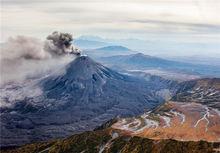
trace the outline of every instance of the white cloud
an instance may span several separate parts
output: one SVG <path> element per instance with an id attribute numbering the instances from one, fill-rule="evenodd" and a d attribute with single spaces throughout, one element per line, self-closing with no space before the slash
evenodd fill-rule
<path id="1" fill-rule="evenodd" d="M 72 32 L 77 35 L 88 34 L 123 37 L 125 36 L 136 37 L 144 37 L 149 34 L 170 34 L 189 35 L 218 36 L 220 32 L 220 22 L 219 18 L 220 10 L 220 0 L 135 0 L 137 1 L 129 0 L 82 0 L 78 1 L 74 0 L 24 0 L 2 0 L 3 7 L 1 8 L 2 16 L 2 39 L 4 40 L 9 36 L 18 34 L 36 36 L 41 38 L 45 36 L 49 33 L 55 30 Z"/>

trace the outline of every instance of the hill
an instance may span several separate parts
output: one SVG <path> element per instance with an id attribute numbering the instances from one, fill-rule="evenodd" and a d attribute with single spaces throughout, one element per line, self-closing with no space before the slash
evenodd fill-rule
<path id="1" fill-rule="evenodd" d="M 119 55 L 108 57 L 104 57 L 99 59 L 102 63 L 107 65 L 111 67 L 120 67 L 121 69 L 132 70 L 142 70 L 151 69 L 163 71 L 169 71 L 178 73 L 197 74 L 195 75 L 206 76 L 219 77 L 220 75 L 219 67 L 217 66 L 199 65 L 187 63 L 168 60 L 152 56 L 141 54 L 143 53 L 136 53 L 138 54 L 124 55 Z"/>
<path id="2" fill-rule="evenodd" d="M 112 51 L 114 52 L 117 51 L 115 52 L 120 51 L 126 51 L 124 52 L 128 51 L 132 51 L 126 47 L 120 46 L 105 46 L 107 47 L 98 48 L 94 50 L 103 51 Z"/>
<path id="3" fill-rule="evenodd" d="M 32 142 L 52 139 L 53 138 L 65 137 L 71 134 L 81 132 L 87 130 L 91 130 L 106 121 L 119 115 L 122 116 L 132 116 L 140 114 L 147 110 L 154 108 L 164 101 L 163 95 L 155 91 L 162 90 L 168 88 L 162 81 L 160 86 L 158 82 L 147 82 L 146 80 L 125 75 L 116 72 L 94 61 L 87 56 L 81 56 L 76 59 L 67 65 L 65 69 L 59 70 L 55 74 L 47 76 L 44 78 L 30 81 L 20 85 L 15 84 L 6 86 L 5 88 L 1 88 L 1 99 L 5 104 L 0 107 L 1 115 L 1 146 L 8 146 L 19 145 Z"/>
<path id="4" fill-rule="evenodd" d="M 97 128 L 93 131 L 89 131 L 73 135 L 64 139 L 54 140 L 26 145 L 18 148 L 4 150 L 3 153 L 25 153 L 44 152 L 57 153 L 82 152 L 89 153 L 93 152 L 106 153 L 117 152 L 128 153 L 132 152 L 137 153 L 165 153 L 169 152 L 188 153 L 216 153 L 220 151 L 220 143 L 219 141 L 220 133 L 219 129 L 220 121 L 219 109 L 213 105 L 209 106 L 208 100 L 204 99 L 205 103 L 202 101 L 188 101 L 186 97 L 185 100 L 177 101 L 169 101 L 159 106 L 152 111 L 148 111 L 141 115 L 134 117 L 118 117 L 110 120 Z M 195 91 L 202 93 L 206 91 L 219 95 L 219 79 L 201 79 L 197 80 L 184 82 L 175 87 L 178 94 L 182 92 L 185 93 Z M 186 96 L 192 97 L 194 96 L 183 94 Z M 198 90 L 198 88 L 202 88 L 203 90 Z"/>
<path id="5" fill-rule="evenodd" d="M 120 133 L 114 130 L 108 129 L 104 129 L 106 130 L 101 130 L 89 132 L 85 132 L 81 134 L 74 135 L 63 140 L 52 141 L 47 143 L 37 143 L 24 146 L 17 149 L 2 151 L 2 153 L 34 153 L 38 152 L 61 153 L 69 153 L 71 152 L 78 153 L 82 152 L 87 153 L 112 153 L 116 152 L 127 153 L 170 153 L 193 153 L 191 152 L 200 153 L 214 153 L 219 149 L 220 143 L 209 142 L 201 141 L 196 142 L 190 141 L 163 140 L 154 140 L 146 138 L 137 137 L 137 136 L 132 137 L 127 135 L 120 134 Z"/>
<path id="6" fill-rule="evenodd" d="M 180 83 L 175 96 L 169 101 L 159 107 L 153 111 L 148 112 L 142 115 L 135 118 L 124 118 L 117 122 L 112 127 L 116 129 L 119 129 L 132 135 L 154 139 L 156 140 L 161 139 L 174 139 L 182 141 L 198 141 L 202 140 L 219 142 L 220 134 L 220 123 L 219 102 L 220 92 L 219 87 L 220 79 L 199 79 Z"/>
<path id="7" fill-rule="evenodd" d="M 104 47 L 98 48 L 90 50 L 87 50 L 84 52 L 88 55 L 93 57 L 97 59 L 100 57 L 106 57 L 118 55 L 127 55 L 135 53 L 135 51 L 133 51 L 126 47 L 122 46 L 106 46 Z"/>

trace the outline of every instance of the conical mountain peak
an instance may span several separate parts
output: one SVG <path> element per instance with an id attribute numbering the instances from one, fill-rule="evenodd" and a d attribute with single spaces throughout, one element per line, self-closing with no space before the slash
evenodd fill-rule
<path id="1" fill-rule="evenodd" d="M 81 79 L 85 80 L 89 79 L 94 78 L 94 75 L 99 77 L 104 78 L 112 77 L 121 78 L 121 75 L 116 72 L 113 71 L 104 66 L 99 63 L 95 62 L 94 60 L 87 56 L 82 56 L 78 57 L 68 65 L 67 64 L 66 70 L 66 74 L 63 76 L 68 79 L 74 78 L 72 79 Z"/>

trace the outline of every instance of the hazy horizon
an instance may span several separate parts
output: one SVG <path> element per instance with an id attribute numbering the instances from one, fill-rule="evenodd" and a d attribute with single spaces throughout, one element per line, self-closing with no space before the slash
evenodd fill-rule
<path id="1" fill-rule="evenodd" d="M 67 0 L 62 1 L 54 0 L 49 0 L 45 1 L 39 0 L 1 0 L 2 23 L 1 26 L 2 31 L 1 38 L 1 42 L 5 42 L 9 37 L 13 37 L 17 35 L 22 35 L 34 37 L 44 40 L 47 35 L 52 32 L 55 31 L 67 32 L 72 33 L 75 38 L 84 35 L 91 35 L 103 37 L 103 38 L 119 40 L 124 39 L 137 39 L 143 40 L 156 47 L 143 46 L 142 48 L 135 46 L 125 46 L 130 48 L 139 50 L 140 52 L 151 51 L 153 55 L 162 54 L 171 56 L 190 56 L 197 55 L 215 57 L 220 57 L 220 21 L 218 15 L 220 12 L 220 1 L 216 0 L 186 0 L 182 1 L 176 0 L 138 0 L 134 2 L 130 0 L 109 1 L 103 0 L 95 0 L 91 1 L 85 0 L 80 1 L 72 0 L 73 1 Z"/>

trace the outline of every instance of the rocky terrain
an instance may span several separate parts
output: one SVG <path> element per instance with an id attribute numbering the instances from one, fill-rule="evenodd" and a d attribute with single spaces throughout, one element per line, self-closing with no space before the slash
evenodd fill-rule
<path id="1" fill-rule="evenodd" d="M 132 118 L 125 118 L 121 119 L 111 127 L 127 132 L 132 135 L 154 139 L 174 139 L 182 141 L 197 141 L 202 140 L 220 142 L 220 119 L 219 100 L 220 92 L 219 87 L 220 79 L 199 79 L 180 83 L 176 95 L 172 99 L 173 101 L 169 101 L 152 111 L 146 113 L 140 116 Z"/>
<path id="2" fill-rule="evenodd" d="M 171 92 L 167 91 L 170 88 L 163 82 L 155 82 L 120 74 L 94 61 L 90 58 L 86 56 L 82 56 L 73 61 L 62 70 L 58 70 L 53 74 L 44 77 L 39 79 L 27 81 L 21 84 L 10 84 L 1 88 L 1 105 L 0 109 L 1 115 L 1 147 L 20 145 L 27 143 L 64 137 L 87 130 L 91 130 L 103 123 L 116 116 L 126 117 L 127 116 L 134 116 L 156 107 L 164 101 L 167 93 L 172 94 Z"/>
<path id="3" fill-rule="evenodd" d="M 82 56 L 71 62 L 63 71 L 59 70 L 54 73 L 43 78 L 27 81 L 22 84 L 9 84 L 1 88 L 1 99 L 2 101 L 0 109 L 1 113 L 1 146 L 5 152 L 27 153 L 38 152 L 42 153 L 51 152 L 116 152 L 163 152 L 193 152 L 197 153 L 216 152 L 220 151 L 220 113 L 219 109 L 220 79 L 200 79 L 183 82 L 172 81 L 158 76 L 129 74 L 120 74 L 94 61 L 90 58 L 86 56 Z M 18 146 L 35 142 L 40 142 L 28 145 L 17 148 Z M 14 146 L 17 149 L 11 150 Z"/>
<path id="4" fill-rule="evenodd" d="M 210 95 L 208 100 L 199 101 L 198 99 L 194 101 L 184 101 L 183 99 L 180 101 L 169 101 L 159 106 L 151 111 L 148 111 L 141 115 L 134 117 L 119 118 L 119 117 L 110 120 L 93 131 L 85 132 L 71 136 L 65 139 L 53 140 L 46 142 L 30 144 L 18 148 L 12 149 L 13 148 L 4 149 L 3 152 L 10 153 L 68 153 L 72 152 L 97 153 L 110 153 L 114 152 L 131 153 L 129 152 L 138 153 L 166 153 L 170 152 L 187 153 L 215 153 L 220 152 L 220 118 L 219 109 L 214 107 L 216 105 L 209 105 Z M 199 87 L 205 90 L 200 91 L 209 90 L 212 86 L 212 92 L 216 94 L 219 90 L 219 79 L 199 79 L 201 80 L 188 81 L 179 84 L 182 86 L 177 86 L 177 93 L 184 96 L 186 99 L 186 91 L 192 91 L 190 93 Z M 183 84 L 188 87 L 187 88 L 183 87 Z M 198 93 L 198 91 L 196 95 L 202 95 Z M 175 95 L 173 99 L 177 98 Z M 215 100 L 216 96 L 213 97 Z"/>
<path id="5" fill-rule="evenodd" d="M 77 134 L 62 140 L 56 140 L 48 142 L 42 143 L 38 143 L 26 145 L 16 149 L 9 149 L 1 151 L 4 153 L 83 153 L 114 153 L 118 152 L 125 153 L 176 153 L 214 153 L 219 151 L 220 143 L 218 142 L 194 141 L 178 141 L 170 139 L 164 140 L 154 140 L 146 138 L 135 136 L 131 136 L 127 134 L 119 133 L 121 132 L 107 127 L 107 129 L 95 131 L 85 132 L 81 134 Z"/>
<path id="6" fill-rule="evenodd" d="M 175 95 L 172 99 L 176 101 L 185 102 L 195 102 L 203 104 L 219 110 L 220 108 L 220 80 L 219 78 L 215 78 L 211 79 L 205 78 L 207 79 L 202 79 L 189 81 L 181 83 Z"/>
<path id="7" fill-rule="evenodd" d="M 194 103 L 167 102 L 167 103 L 159 108 L 153 112 L 149 112 L 142 115 L 138 117 L 132 118 L 122 119 L 118 122 L 113 125 L 113 128 L 122 130 L 128 132 L 132 135 L 154 139 L 158 140 L 159 139 L 173 139 L 183 141 L 197 141 L 202 140 L 209 141 L 213 141 L 220 142 L 220 117 L 219 110 L 208 107 L 200 104 Z"/>

